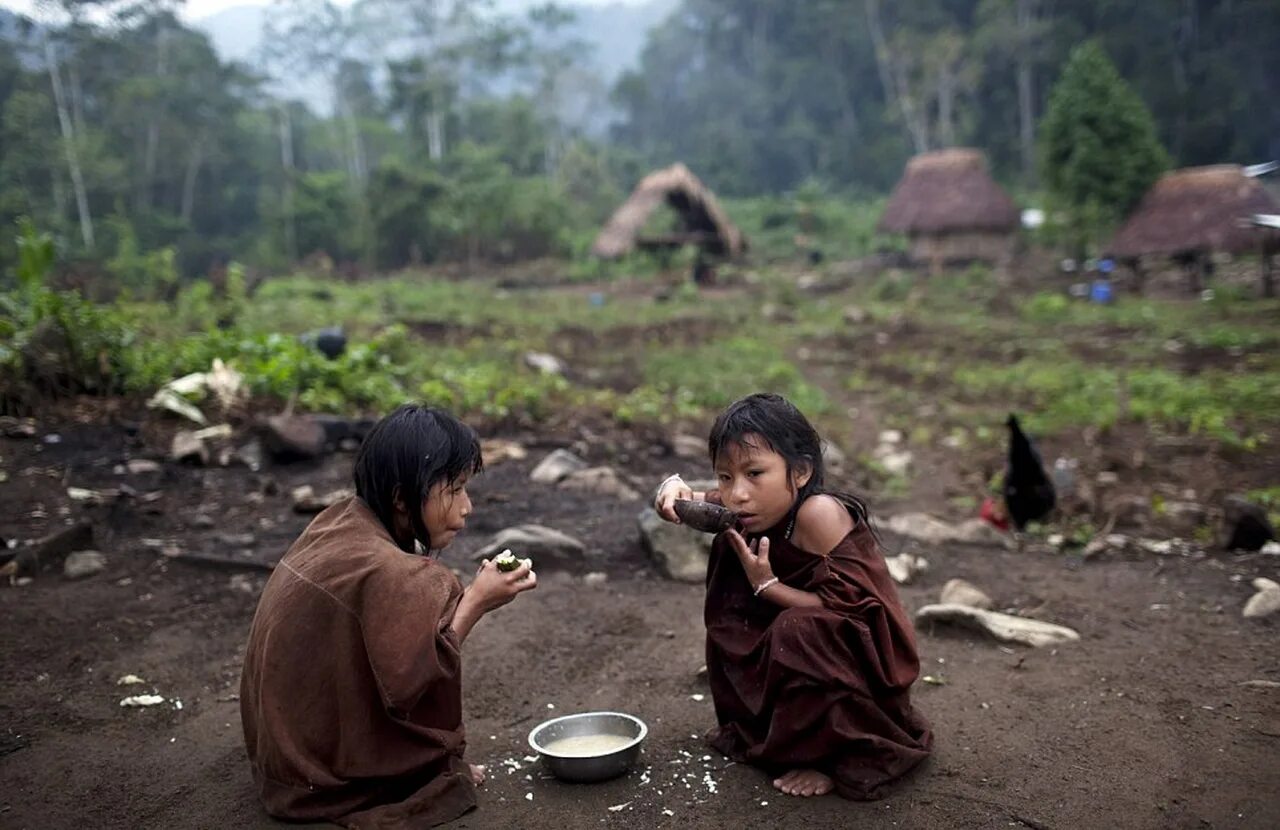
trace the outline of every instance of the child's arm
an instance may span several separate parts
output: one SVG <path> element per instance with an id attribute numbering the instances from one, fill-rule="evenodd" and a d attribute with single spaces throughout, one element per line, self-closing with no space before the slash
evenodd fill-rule
<path id="1" fill-rule="evenodd" d="M 536 587 L 537 578 L 527 561 L 511 572 L 501 572 L 491 560 L 485 560 L 481 564 L 473 581 L 464 591 L 455 611 L 451 626 L 457 641 L 461 644 L 481 617 L 509 602 L 519 593 Z"/>
<path id="2" fill-rule="evenodd" d="M 738 555 L 748 579 L 757 597 L 784 607 L 823 607 L 822 599 L 816 594 L 785 585 L 774 575 L 769 560 L 769 538 L 760 538 L 749 547 L 744 539 L 734 528 L 725 532 L 729 540 Z"/>
<path id="3" fill-rule="evenodd" d="M 793 544 L 801 549 L 823 555 L 835 548 L 854 528 L 853 521 L 846 508 L 831 496 L 819 495 L 806 500 L 797 513 L 795 529 L 791 538 Z M 758 540 L 758 549 L 749 548 L 737 531 L 729 531 L 729 536 L 757 596 L 784 607 L 821 607 L 825 604 L 817 593 L 797 589 L 782 583 L 774 576 L 768 560 L 768 539 Z"/>
<path id="4" fill-rule="evenodd" d="M 654 499 L 654 506 L 659 515 L 668 522 L 679 524 L 681 521 L 674 511 L 674 501 L 680 500 L 705 501 L 706 493 L 693 491 L 683 479 L 677 474 L 673 474 L 665 479 L 659 486 Z"/>

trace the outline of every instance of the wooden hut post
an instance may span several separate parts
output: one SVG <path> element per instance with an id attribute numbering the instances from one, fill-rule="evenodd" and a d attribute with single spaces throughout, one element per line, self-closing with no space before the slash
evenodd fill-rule
<path id="1" fill-rule="evenodd" d="M 1122 264 L 1127 267 L 1131 275 L 1131 284 L 1133 292 L 1136 296 L 1142 296 L 1145 290 L 1146 272 L 1141 257 L 1132 257 L 1122 260 Z"/>

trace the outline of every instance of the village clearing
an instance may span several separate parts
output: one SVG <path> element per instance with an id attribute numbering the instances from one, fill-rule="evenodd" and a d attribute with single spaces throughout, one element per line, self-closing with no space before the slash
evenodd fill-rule
<path id="1" fill-rule="evenodd" d="M 1277 301 L 1257 302 L 1225 278 L 1207 299 L 1127 298 L 1105 307 L 1070 298 L 1063 285 L 1025 286 L 979 267 L 940 278 L 832 265 L 806 272 L 725 271 L 703 292 L 642 280 L 527 289 L 519 279 L 448 281 L 419 276 L 349 285 L 294 278 L 265 285 L 243 321 L 290 336 L 337 320 L 357 345 L 398 322 L 405 344 L 454 367 L 438 384 L 489 438 L 513 442 L 525 452 L 496 452 L 474 487 L 475 516 L 444 562 L 469 575 L 475 554 L 500 530 L 533 521 L 581 541 L 577 556 L 537 557 L 540 588 L 481 623 L 465 648 L 468 757 L 490 769 L 479 809 L 455 825 L 468 828 L 685 827 L 1090 827 L 1105 815 L 1132 827 L 1280 827 L 1280 665 L 1276 661 L 1278 616 L 1244 618 L 1255 580 L 1280 574 L 1280 556 L 1221 550 L 1223 504 L 1233 494 L 1279 509 Z M 164 410 L 146 409 L 145 397 L 69 400 L 7 424 L 0 442 L 0 536 L 21 546 L 85 521 L 100 557 L 80 557 L 72 580 L 61 563 L 0 589 L 5 632 L 0 680 L 0 824 L 7 827 L 272 827 L 253 796 L 239 725 L 237 686 L 244 639 L 266 571 L 309 520 L 294 509 L 296 487 L 321 497 L 349 484 L 349 442 L 297 463 L 244 462 L 252 415 L 276 412 L 286 401 L 264 397 L 222 416 L 210 400 L 208 449 L 207 464 L 171 460 L 174 433 L 195 426 Z M 698 444 L 718 406 L 761 387 L 792 396 L 844 456 L 836 480 L 869 496 L 884 532 L 886 554 L 928 560 L 900 590 L 910 612 L 937 602 L 946 583 L 964 578 L 991 598 L 995 609 L 1074 629 L 1081 639 L 1031 648 L 939 622 L 918 625 L 923 674 L 914 698 L 937 732 L 936 756 L 880 803 L 788 799 L 755 770 L 727 762 L 699 740 L 714 718 L 702 666 L 701 585 L 666 578 L 642 546 L 636 520 L 664 474 L 706 475 Z M 973 517 L 1004 462 L 1003 416 L 1020 412 L 1049 464 L 1063 458 L 1074 484 L 1061 517 L 1015 543 L 992 535 L 927 541 L 890 530 L 892 517 L 925 512 L 952 526 Z M 622 779 L 573 787 L 545 777 L 524 740 L 533 725 L 562 713 L 615 708 L 643 717 L 651 729 L 640 764 Z M 558 448 L 614 472 L 611 492 L 531 481 L 531 470 Z M 533 352 L 557 357 L 557 367 L 524 359 Z"/>

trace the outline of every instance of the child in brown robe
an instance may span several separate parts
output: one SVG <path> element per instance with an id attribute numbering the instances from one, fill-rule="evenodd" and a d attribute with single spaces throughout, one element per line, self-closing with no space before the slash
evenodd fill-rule
<path id="1" fill-rule="evenodd" d="M 708 673 L 719 726 L 709 734 L 710 744 L 730 758 L 766 769 L 781 792 L 808 797 L 835 791 L 852 799 L 873 799 L 928 756 L 933 740 L 927 721 L 910 705 L 909 690 L 920 670 L 914 636 L 860 499 L 823 490 L 824 469 L 819 437 L 805 417 L 790 403 L 777 395 L 755 394 L 734 403 L 714 422 L 708 446 L 719 489 L 697 494 L 676 475 L 661 484 L 654 505 L 666 520 L 679 523 L 672 504 L 677 498 L 717 502 L 739 513 L 738 526 L 720 533 L 714 541 L 708 568 L 705 613 Z"/>
<path id="2" fill-rule="evenodd" d="M 387 416 L 369 433 L 354 462 L 355 496 L 333 505 L 318 515 L 283 557 L 264 588 L 250 631 L 241 683 L 241 717 L 255 785 L 268 813 L 279 818 L 304 821 L 327 820 L 350 827 L 427 828 L 454 819 L 475 806 L 475 788 L 483 779 L 483 768 L 463 762 L 465 744 L 461 695 L 461 646 L 478 618 L 537 585 L 527 563 L 506 574 L 487 560 L 465 591 L 449 568 L 432 556 L 415 553 L 418 543 L 428 552 L 446 547 L 463 527 L 472 506 L 466 490 L 468 479 L 483 469 L 479 443 L 473 431 L 443 411 L 409 403 Z"/>

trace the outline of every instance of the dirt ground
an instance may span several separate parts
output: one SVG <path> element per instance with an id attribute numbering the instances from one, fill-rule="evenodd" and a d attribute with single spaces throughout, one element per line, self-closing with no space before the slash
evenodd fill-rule
<path id="1" fill-rule="evenodd" d="M 477 512 L 445 561 L 470 573 L 470 553 L 504 526 L 536 520 L 581 538 L 590 552 L 585 563 L 560 572 L 540 569 L 540 588 L 482 621 L 465 646 L 465 692 L 470 759 L 490 766 L 479 809 L 453 825 L 466 828 L 743 827 L 1083 828 L 1280 827 L 1280 688 L 1242 683 L 1280 680 L 1277 622 L 1241 619 L 1252 577 L 1277 575 L 1276 559 L 1257 554 L 1081 560 L 1073 556 L 961 545 L 923 550 L 933 567 L 901 594 L 911 610 L 933 601 L 948 578 L 964 577 L 982 586 L 1002 606 L 1079 629 L 1083 641 L 1055 649 L 1005 648 L 973 634 L 940 628 L 918 631 L 924 672 L 943 684 L 918 684 L 914 697 L 937 731 L 936 756 L 884 801 L 802 800 L 778 794 L 757 770 L 728 763 L 699 740 L 714 718 L 706 687 L 695 675 L 702 661 L 701 587 L 664 581 L 653 572 L 638 543 L 635 518 L 643 503 L 584 497 L 530 484 L 527 471 L 550 449 L 573 440 L 508 436 L 530 444 L 529 458 L 493 465 L 473 486 Z M 37 539 L 79 517 L 91 520 L 108 569 L 79 583 L 50 572 L 21 587 L 0 586 L 0 782 L 0 826 L 16 828 L 276 828 L 253 799 L 235 699 L 244 640 L 265 574 L 216 571 L 167 560 L 146 539 L 188 551 L 274 562 L 308 520 L 290 512 L 289 488 L 307 482 L 320 491 L 346 484 L 352 456 L 338 453 L 321 464 L 267 469 L 163 467 L 145 476 L 121 476 L 112 468 L 129 458 L 160 457 L 161 437 L 149 423 L 134 431 L 120 413 L 91 423 L 42 422 L 36 439 L 0 439 L 0 538 Z M 622 779 L 595 785 L 567 785 L 546 777 L 529 754 L 527 732 L 546 717 L 593 709 L 621 709 L 645 719 L 651 729 L 640 765 Z M 697 464 L 665 457 L 641 437 L 618 433 L 587 447 L 591 460 L 615 465 L 649 488 L 672 469 L 698 473 Z M 140 492 L 161 491 L 159 500 L 84 507 L 67 499 L 66 487 L 102 488 L 126 482 Z M 169 700 L 151 709 L 122 709 L 121 697 L 154 690 Z M 116 686 L 126 673 L 146 678 L 146 686 Z M 889 536 L 890 553 L 919 548 Z M 582 581 L 591 570 L 609 575 L 602 585 Z"/>

